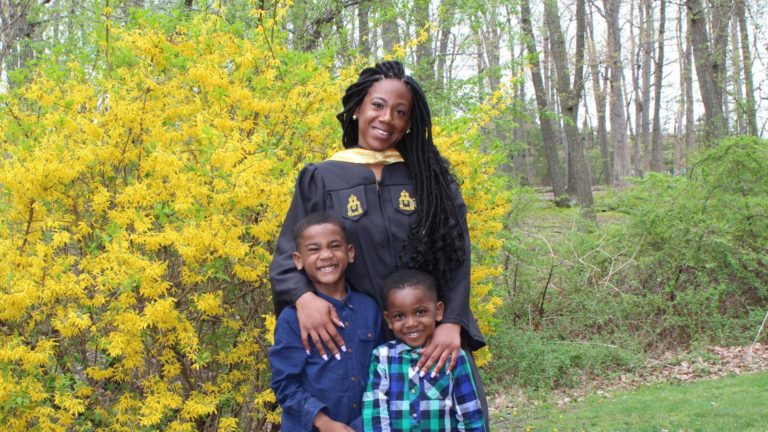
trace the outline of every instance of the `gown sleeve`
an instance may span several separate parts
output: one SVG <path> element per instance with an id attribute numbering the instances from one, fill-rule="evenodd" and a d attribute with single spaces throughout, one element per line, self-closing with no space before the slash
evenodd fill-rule
<path id="1" fill-rule="evenodd" d="M 271 262 L 269 275 L 272 289 L 273 300 L 276 316 L 279 316 L 282 309 L 294 303 L 301 295 L 313 290 L 312 284 L 303 272 L 298 270 L 295 266 L 292 255 L 295 250 L 295 243 L 293 237 L 293 229 L 300 220 L 311 213 L 325 210 L 325 188 L 316 166 L 308 163 L 299 173 L 292 201 L 282 226 Z"/>

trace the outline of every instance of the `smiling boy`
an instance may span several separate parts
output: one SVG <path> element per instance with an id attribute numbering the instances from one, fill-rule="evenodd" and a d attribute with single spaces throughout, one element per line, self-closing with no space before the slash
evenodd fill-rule
<path id="1" fill-rule="evenodd" d="M 327 213 L 314 213 L 299 221 L 294 230 L 295 250 L 293 257 L 297 269 L 304 271 L 313 284 L 316 294 L 332 303 L 344 326 L 339 331 L 347 345 L 342 349 L 347 351 L 333 359 L 320 355 L 313 344 L 308 352 L 303 347 L 295 306 L 286 308 L 281 312 L 275 327 L 273 347 L 269 351 L 269 359 L 272 370 L 271 386 L 282 409 L 282 431 L 362 431 L 361 402 L 366 383 L 371 350 L 380 342 L 381 314 L 376 302 L 370 297 L 350 290 L 345 281 L 345 273 L 348 265 L 354 261 L 354 246 L 348 243 L 343 221 Z"/>
<path id="2" fill-rule="evenodd" d="M 368 385 L 363 398 L 363 423 L 366 431 L 466 431 L 484 432 L 485 422 L 468 359 L 462 349 L 454 370 L 434 371 L 428 374 L 416 368 L 420 355 L 420 349 L 431 339 L 438 321 L 443 319 L 444 305 L 437 297 L 436 283 L 432 276 L 418 270 L 401 270 L 388 277 L 384 283 L 385 303 L 384 318 L 397 339 L 383 344 L 374 350 L 371 362 Z"/>

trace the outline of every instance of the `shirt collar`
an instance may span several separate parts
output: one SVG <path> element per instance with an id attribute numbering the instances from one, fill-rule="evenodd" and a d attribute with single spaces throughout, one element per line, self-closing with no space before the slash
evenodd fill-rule
<path id="1" fill-rule="evenodd" d="M 418 357 L 423 349 L 423 346 L 418 346 L 420 347 L 413 348 L 401 341 L 397 341 L 395 348 L 395 355 L 400 356 L 414 356 Z"/>
<path id="2" fill-rule="evenodd" d="M 350 290 L 349 286 L 345 284 L 345 294 L 341 300 L 327 295 L 315 289 L 315 294 L 324 299 L 330 302 L 336 306 L 340 306 L 344 304 L 349 304 Z"/>
<path id="3" fill-rule="evenodd" d="M 329 160 L 362 164 L 389 164 L 404 161 L 400 153 L 394 148 L 392 148 L 379 152 L 374 151 L 362 148 L 350 148 L 338 152 L 329 158 Z"/>

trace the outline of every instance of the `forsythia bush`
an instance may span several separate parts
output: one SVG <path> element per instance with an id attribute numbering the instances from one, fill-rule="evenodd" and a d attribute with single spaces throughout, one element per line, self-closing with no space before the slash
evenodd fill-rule
<path id="1" fill-rule="evenodd" d="M 274 322 L 267 274 L 273 243 L 291 198 L 297 169 L 306 161 L 319 161 L 341 147 L 335 115 L 344 86 L 354 78 L 348 70 L 335 77 L 308 56 L 289 51 L 276 40 L 252 40 L 238 35 L 220 18 L 206 14 L 169 33 L 148 25 L 133 29 L 112 28 L 109 67 L 94 69 L 93 64 L 46 64 L 36 70 L 28 84 L 0 97 L 0 406 L 0 430 L 258 430 L 276 420 L 266 358 Z M 484 331 L 491 332 L 491 317 L 498 302 L 490 288 L 499 271 L 495 260 L 502 246 L 496 238 L 508 209 L 499 183 L 486 180 L 494 172 L 486 157 L 462 143 L 458 135 L 443 134 L 440 142 L 463 181 L 475 250 L 473 305 Z"/>

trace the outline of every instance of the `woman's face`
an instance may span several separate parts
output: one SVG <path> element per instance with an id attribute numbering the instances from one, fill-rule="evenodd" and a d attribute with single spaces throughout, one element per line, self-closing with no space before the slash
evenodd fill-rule
<path id="1" fill-rule="evenodd" d="M 358 120 L 358 145 L 363 148 L 375 151 L 383 151 L 391 148 L 399 142 L 409 128 L 412 108 L 412 94 L 404 82 L 398 79 L 382 79 L 372 85 L 360 106 L 355 111 Z"/>

